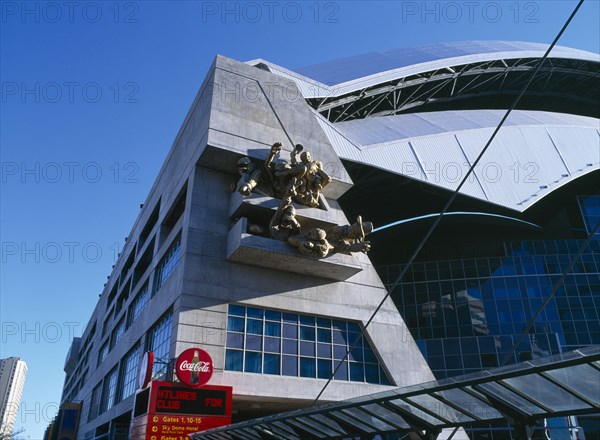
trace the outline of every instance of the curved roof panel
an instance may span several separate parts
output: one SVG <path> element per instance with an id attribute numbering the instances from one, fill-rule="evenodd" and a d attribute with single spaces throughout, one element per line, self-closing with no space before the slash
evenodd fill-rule
<path id="1" fill-rule="evenodd" d="M 274 73 L 294 81 L 306 99 L 340 96 L 390 81 L 454 66 L 500 60 L 529 59 L 541 58 L 549 46 L 545 44 L 514 41 L 466 41 L 460 42 L 439 43 L 415 48 L 405 48 L 369 53 L 330 61 L 311 66 L 290 70 L 261 59 L 247 62 L 252 65 L 262 64 Z M 550 55 L 550 59 L 567 59 L 595 63 L 600 62 L 600 55 L 589 52 L 555 45 Z"/>
<path id="2" fill-rule="evenodd" d="M 559 187 L 583 175 L 600 168 L 600 125 L 598 119 L 581 116 L 534 111 L 522 111 L 514 110 L 460 192 L 467 195 L 521 212 Z M 339 156 L 344 159 L 364 164 L 450 190 L 454 190 L 491 136 L 505 112 L 501 110 L 480 110 L 476 111 L 446 111 L 361 119 L 333 124 L 315 112 L 316 116 Z"/>
<path id="3" fill-rule="evenodd" d="M 508 57 L 508 53 L 512 57 L 541 57 L 548 48 L 548 44 L 514 41 L 463 41 L 457 42 L 438 43 L 414 48 L 403 48 L 369 53 L 343 58 L 305 67 L 294 69 L 295 72 L 328 85 L 335 85 L 381 73 L 402 68 L 426 63 L 441 62 L 440 67 L 458 64 L 460 59 L 476 56 L 479 61 L 488 58 Z M 598 56 L 592 53 L 560 46 L 556 46 L 551 53 L 553 58 L 570 58 L 594 61 L 598 61 Z"/>

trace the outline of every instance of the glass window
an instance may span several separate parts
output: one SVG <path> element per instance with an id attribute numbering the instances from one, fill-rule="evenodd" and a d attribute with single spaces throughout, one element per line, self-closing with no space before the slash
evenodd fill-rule
<path id="1" fill-rule="evenodd" d="M 155 274 L 154 291 L 156 292 L 164 283 L 175 269 L 180 258 L 181 238 L 181 233 L 179 233 L 160 261 L 156 269 Z"/>
<path id="2" fill-rule="evenodd" d="M 107 340 L 102 346 L 99 351 L 98 355 L 97 366 L 99 366 L 106 358 L 108 354 L 109 350 L 109 341 Z"/>
<path id="3" fill-rule="evenodd" d="M 117 394 L 116 403 L 134 394 L 137 387 L 136 382 L 138 372 L 138 368 L 141 352 L 141 344 L 138 342 L 129 352 L 125 357 L 122 362 L 119 377 L 119 384 Z"/>
<path id="4" fill-rule="evenodd" d="M 150 298 L 150 294 L 148 286 L 148 282 L 146 282 L 140 290 L 134 299 L 129 307 L 128 314 L 127 323 L 128 328 L 144 309 L 148 302 Z"/>
<path id="5" fill-rule="evenodd" d="M 103 385 L 102 398 L 100 403 L 99 414 L 101 414 L 108 410 L 112 408 L 115 402 L 115 398 L 117 381 L 117 369 L 115 366 L 107 375 L 104 379 Z"/>
<path id="6" fill-rule="evenodd" d="M 352 342 L 357 341 L 356 345 L 349 357 L 350 362 L 344 362 L 335 376 L 334 380 L 355 381 L 382 384 L 390 383 L 368 341 L 360 336 L 361 326 L 355 322 L 328 319 L 304 314 L 284 313 L 272 310 L 230 304 L 227 324 L 227 338 L 225 356 L 225 370 L 300 377 L 329 379 L 333 371 L 333 363 L 344 358 Z"/>
<path id="7" fill-rule="evenodd" d="M 101 394 L 102 388 L 102 384 L 100 383 L 93 389 L 90 401 L 90 407 L 88 415 L 88 421 L 91 421 L 97 417 L 99 413 L 98 414 L 100 403 Z"/>
<path id="8" fill-rule="evenodd" d="M 120 320 L 115 327 L 112 332 L 110 346 L 111 351 L 114 347 L 120 340 L 125 332 L 125 316 L 123 316 Z"/>
<path id="9" fill-rule="evenodd" d="M 155 362 L 158 360 L 168 360 L 170 352 L 170 348 L 172 329 L 172 311 L 170 311 L 160 319 L 147 333 L 146 346 L 146 351 L 150 351 L 154 352 L 155 363 L 154 364 L 152 377 L 154 379 L 165 374 L 167 367 L 167 363 Z"/>

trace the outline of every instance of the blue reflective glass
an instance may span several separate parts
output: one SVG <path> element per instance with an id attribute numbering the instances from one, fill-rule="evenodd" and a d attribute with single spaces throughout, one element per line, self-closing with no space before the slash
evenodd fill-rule
<path id="1" fill-rule="evenodd" d="M 280 343 L 281 339 L 277 338 L 265 337 L 264 340 L 264 351 L 266 352 L 275 353 L 279 353 L 280 351 Z"/>
<path id="2" fill-rule="evenodd" d="M 317 366 L 318 378 L 324 379 L 328 379 L 331 377 L 332 373 L 332 361 L 330 360 L 319 359 L 317 362 Z"/>
<path id="3" fill-rule="evenodd" d="M 228 333 L 227 336 L 227 344 L 226 342 L 227 347 L 232 348 L 243 348 L 244 336 L 243 334 L 236 334 Z"/>
<path id="4" fill-rule="evenodd" d="M 262 349 L 262 337 L 260 336 L 248 334 L 247 336 L 246 334 L 246 349 L 248 350 L 252 350 L 261 351 Z"/>
<path id="5" fill-rule="evenodd" d="M 247 307 L 247 315 L 249 318 L 253 318 L 262 319 L 264 315 L 264 310 L 262 309 Z"/>
<path id="6" fill-rule="evenodd" d="M 267 321 L 266 323 L 265 321 L 265 335 L 268 336 L 280 337 L 281 335 L 281 324 L 278 322 L 271 322 Z"/>
<path id="7" fill-rule="evenodd" d="M 244 372 L 261 373 L 262 361 L 262 354 L 255 352 L 245 352 L 245 361 Z"/>
<path id="8" fill-rule="evenodd" d="M 283 313 L 283 320 L 284 322 L 297 323 L 298 321 L 298 315 L 293 313 Z"/>
<path id="9" fill-rule="evenodd" d="M 317 331 L 317 341 L 320 342 L 331 343 L 331 330 L 329 329 L 324 329 L 318 328 Z"/>
<path id="10" fill-rule="evenodd" d="M 347 332 L 333 329 L 333 342 L 337 344 L 340 344 L 347 345 L 348 341 Z"/>
<path id="11" fill-rule="evenodd" d="M 231 371 L 242 371 L 243 361 L 243 351 L 231 350 L 226 350 L 225 369 Z"/>
<path id="12" fill-rule="evenodd" d="M 334 378 L 336 380 L 348 380 L 348 362 L 343 361 L 335 373 Z M 334 370 L 338 367 L 339 361 L 334 361 Z"/>
<path id="13" fill-rule="evenodd" d="M 359 347 L 360 348 L 356 348 L 352 349 L 349 355 L 349 360 L 353 361 L 362 362 L 363 362 L 364 358 L 363 353 L 363 349 Z"/>
<path id="14" fill-rule="evenodd" d="M 300 339 L 303 340 L 310 341 L 314 341 L 315 339 L 315 329 L 312 327 L 306 327 L 301 325 L 300 328 Z"/>
<path id="15" fill-rule="evenodd" d="M 232 317 L 228 317 L 228 331 L 238 332 L 243 333 L 244 331 L 244 318 Z"/>
<path id="16" fill-rule="evenodd" d="M 309 356 L 314 357 L 315 355 L 315 343 L 313 342 L 300 341 L 300 355 L 305 356 Z"/>
<path id="17" fill-rule="evenodd" d="M 292 354 L 297 355 L 298 353 L 298 341 L 296 340 L 288 340 L 284 339 L 282 342 L 282 352 L 286 354 Z"/>
<path id="18" fill-rule="evenodd" d="M 333 353 L 334 359 L 342 359 L 346 356 L 347 348 L 346 346 L 333 345 Z"/>
<path id="19" fill-rule="evenodd" d="M 281 321 L 281 312 L 269 310 L 265 310 L 265 319 L 273 321 Z"/>
<path id="20" fill-rule="evenodd" d="M 297 324 L 283 324 L 283 332 L 282 336 L 283 338 L 296 339 L 298 338 L 298 328 Z"/>
<path id="21" fill-rule="evenodd" d="M 300 377 L 304 377 L 315 378 L 316 376 L 316 360 L 313 358 L 308 358 L 300 357 Z"/>
<path id="22" fill-rule="evenodd" d="M 315 324 L 315 316 L 299 315 L 299 318 L 300 324 L 310 326 L 314 326 Z"/>
<path id="23" fill-rule="evenodd" d="M 246 332 L 250 334 L 262 335 L 263 333 L 263 322 L 259 320 L 253 319 L 247 319 L 246 326 Z"/>
<path id="24" fill-rule="evenodd" d="M 379 383 L 379 369 L 378 365 L 374 364 L 365 364 L 365 378 L 366 382 L 375 384 Z"/>
<path id="25" fill-rule="evenodd" d="M 288 376 L 293 376 L 298 377 L 298 365 L 297 367 L 298 358 L 295 356 L 290 356 L 282 355 L 282 374 Z"/>
<path id="26" fill-rule="evenodd" d="M 364 368 L 363 364 L 359 363 L 350 362 L 350 380 L 353 381 L 364 381 Z"/>
<path id="27" fill-rule="evenodd" d="M 280 356 L 272 354 L 264 354 L 264 363 L 263 374 L 271 374 L 280 375 Z"/>
<path id="28" fill-rule="evenodd" d="M 317 317 L 316 322 L 317 322 L 317 326 L 325 328 L 331 328 L 331 320 L 329 319 L 321 318 Z"/>
<path id="29" fill-rule="evenodd" d="M 321 358 L 330 358 L 332 357 L 331 346 L 332 345 L 319 343 L 318 345 L 317 343 L 317 356 Z"/>
<path id="30" fill-rule="evenodd" d="M 229 312 L 229 315 L 244 316 L 245 316 L 245 312 L 246 308 L 245 307 L 231 304 L 230 303 L 228 308 Z"/>

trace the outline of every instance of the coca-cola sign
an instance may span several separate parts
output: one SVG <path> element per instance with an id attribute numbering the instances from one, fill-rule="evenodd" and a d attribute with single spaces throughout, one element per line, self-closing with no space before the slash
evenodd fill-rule
<path id="1" fill-rule="evenodd" d="M 176 361 L 176 373 L 179 380 L 187 385 L 194 387 L 199 387 L 205 385 L 210 379 L 213 373 L 213 363 L 209 354 L 205 351 L 199 348 L 191 348 L 182 352 L 178 357 Z"/>

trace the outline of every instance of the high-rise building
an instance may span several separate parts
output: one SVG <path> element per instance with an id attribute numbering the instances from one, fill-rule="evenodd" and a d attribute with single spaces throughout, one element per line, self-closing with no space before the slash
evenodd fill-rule
<path id="1" fill-rule="evenodd" d="M 233 421 L 310 405 L 330 376 L 334 376 L 321 401 L 337 400 L 499 365 L 511 350 L 518 334 L 550 292 L 551 286 L 598 216 L 598 123 L 599 63 L 596 54 L 557 47 L 544 65 L 422 252 L 360 338 L 362 330 L 431 223 L 478 154 L 544 54 L 544 45 L 513 42 L 466 42 L 369 54 L 292 71 L 262 60 L 243 63 L 218 56 L 207 75 L 135 223 L 82 337 L 75 339 L 66 360 L 62 402 L 81 402 L 78 439 L 119 438 L 130 422 L 141 354 L 155 352 L 154 379 L 172 378 L 172 359 L 189 347 L 203 347 L 215 361 L 212 384 L 233 386 Z M 321 259 L 302 255 L 287 243 L 266 237 L 264 232 L 281 201 L 267 193 L 244 196 L 235 191 L 239 158 L 250 157 L 257 180 L 271 177 L 263 166 L 275 141 L 283 144 L 277 171 L 289 169 L 283 160 L 301 143 L 331 179 L 313 208 L 296 204 L 296 215 L 303 227 L 331 231 L 337 225 L 353 224 L 359 215 L 379 227 L 369 237 L 372 248 L 368 255 L 336 253 Z M 578 261 L 579 266 L 509 361 L 598 343 L 599 256 L 597 239 Z M 347 360 L 343 357 L 359 337 Z"/>
<path id="2" fill-rule="evenodd" d="M 10 357 L 5 359 L 0 359 L 0 436 L 10 436 L 13 432 L 14 426 L 17 416 L 27 371 L 27 366 L 25 362 L 16 357 Z"/>

